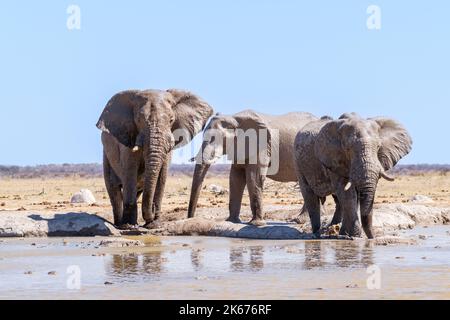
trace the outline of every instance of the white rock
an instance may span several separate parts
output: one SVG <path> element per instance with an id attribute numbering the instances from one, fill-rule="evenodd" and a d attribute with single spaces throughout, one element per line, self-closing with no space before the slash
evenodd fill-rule
<path id="1" fill-rule="evenodd" d="M 213 184 L 212 184 L 208 186 L 208 190 L 212 193 L 214 194 L 218 194 L 220 195 L 228 193 L 228 191 L 227 189 L 217 185 Z"/>
<path id="2" fill-rule="evenodd" d="M 64 213 L 44 213 L 20 211 L 4 211 L 0 216 L 0 237 L 24 237 L 71 236 L 101 236 L 120 235 L 120 232 L 111 224 L 100 217 L 92 214 L 80 212 Z"/>
<path id="3" fill-rule="evenodd" d="M 414 195 L 409 201 L 409 202 L 414 203 L 433 203 L 434 201 L 430 198 L 426 196 L 422 195 Z"/>
<path id="4" fill-rule="evenodd" d="M 96 202 L 96 200 L 94 196 L 90 190 L 86 189 L 81 189 L 81 190 L 73 195 L 70 202 L 73 203 L 81 203 L 92 204 Z"/>

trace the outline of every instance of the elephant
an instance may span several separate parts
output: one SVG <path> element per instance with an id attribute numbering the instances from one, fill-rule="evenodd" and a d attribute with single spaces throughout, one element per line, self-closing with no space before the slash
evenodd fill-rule
<path id="1" fill-rule="evenodd" d="M 372 213 L 376 190 L 379 179 L 394 180 L 386 172 L 394 167 L 400 159 L 408 154 L 412 147 L 412 139 L 406 129 L 393 119 L 382 117 L 365 119 L 354 113 L 346 113 L 336 120 L 326 117 L 313 121 L 300 130 L 295 138 L 294 153 L 297 174 L 300 187 L 311 222 L 313 232 L 317 233 L 320 229 L 320 200 L 329 195 L 333 195 L 336 202 L 336 210 L 333 219 L 333 224 L 342 221 L 340 234 L 357 237 L 361 237 L 361 223 L 367 238 L 372 239 L 374 235 L 372 228 Z M 361 222 L 357 216 L 360 210 Z"/>
<path id="2" fill-rule="evenodd" d="M 167 172 L 171 158 L 171 151 L 186 144 L 198 133 L 202 131 L 207 121 L 213 115 L 213 108 L 199 97 L 187 91 L 171 89 L 166 91 L 160 90 L 130 90 L 121 92 L 113 96 L 106 105 L 97 123 L 97 127 L 102 131 L 101 138 L 103 146 L 103 164 L 105 185 L 112 205 L 115 225 L 123 229 L 132 229 L 138 227 L 137 200 L 142 193 L 142 215 L 145 222 L 144 227 L 153 228 L 158 226 Z"/>
<path id="3" fill-rule="evenodd" d="M 188 219 L 194 216 L 203 181 L 210 166 L 222 156 L 226 154 L 232 163 L 229 178 L 229 215 L 227 222 L 241 223 L 239 216 L 244 189 L 247 185 L 250 201 L 250 205 L 253 217 L 249 223 L 258 226 L 265 225 L 262 203 L 262 194 L 265 177 L 280 182 L 297 182 L 293 152 L 293 145 L 296 134 L 304 125 L 318 118 L 309 113 L 293 112 L 282 115 L 269 115 L 250 110 L 246 110 L 232 115 L 216 115 L 211 119 L 204 132 L 203 142 L 200 150 L 196 157 L 196 163 L 192 183 L 188 213 Z M 239 147 L 239 141 L 244 141 L 251 131 L 255 133 L 254 140 Z M 256 151 L 251 149 L 256 145 L 260 148 Z M 254 154 L 258 154 L 257 159 L 252 159 Z M 214 135 L 208 134 L 214 131 Z"/>

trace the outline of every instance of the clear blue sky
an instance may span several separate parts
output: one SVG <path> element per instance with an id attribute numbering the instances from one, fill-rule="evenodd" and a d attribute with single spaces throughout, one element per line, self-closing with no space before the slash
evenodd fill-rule
<path id="1" fill-rule="evenodd" d="M 400 120 L 409 130 L 414 140 L 413 151 L 402 163 L 450 163 L 449 133 L 450 97 L 450 1 L 382 1 L 376 0 L 330 1 L 181 1 L 38 1 L 2 0 L 0 6 L 0 164 L 25 164 L 101 162 L 100 131 L 94 126 L 106 102 L 118 91 L 133 88 L 187 88 L 200 95 L 222 113 L 234 113 L 246 108 L 277 114 L 295 110 L 309 111 L 315 114 L 337 116 L 347 111 L 355 111 L 365 116 L 386 115 Z M 69 31 L 66 26 L 67 8 L 72 3 L 81 8 L 81 30 Z M 371 3 L 381 7 L 381 30 L 368 30 L 366 9 Z"/>

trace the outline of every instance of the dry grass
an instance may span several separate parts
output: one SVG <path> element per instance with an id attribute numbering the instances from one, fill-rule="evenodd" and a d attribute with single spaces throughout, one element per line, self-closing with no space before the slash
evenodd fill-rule
<path id="1" fill-rule="evenodd" d="M 0 180 L 0 211 L 7 210 L 56 211 L 66 212 L 71 211 L 83 211 L 97 214 L 111 219 L 111 209 L 107 193 L 102 178 L 93 178 L 65 177 L 67 178 L 12 179 L 4 178 Z M 436 205 L 450 205 L 450 176 L 444 173 L 426 173 L 422 174 L 399 176 L 395 182 L 380 181 L 376 199 L 376 203 L 392 203 L 407 202 L 412 196 L 419 194 L 427 196 L 433 199 Z M 191 183 L 191 177 L 180 175 L 169 176 L 163 204 L 163 211 L 174 214 L 172 218 L 186 216 Z M 263 199 L 266 205 L 299 205 L 303 203 L 299 191 L 294 183 L 283 184 L 267 180 Z M 202 191 L 198 207 L 228 208 L 228 194 L 216 195 L 206 189 Z M 70 204 L 71 195 L 83 188 L 91 189 L 98 202 L 91 206 L 75 204 Z M 228 178 L 224 176 L 208 176 L 203 186 L 215 184 L 228 189 Z M 243 205 L 248 207 L 248 197 L 244 196 Z M 332 206 L 331 197 L 327 205 Z"/>

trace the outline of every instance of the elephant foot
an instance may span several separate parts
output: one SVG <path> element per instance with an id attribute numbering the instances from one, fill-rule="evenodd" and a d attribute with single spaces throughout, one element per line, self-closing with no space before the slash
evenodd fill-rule
<path id="1" fill-rule="evenodd" d="M 362 235 L 361 229 L 359 225 L 356 225 L 352 227 L 347 227 L 343 225 L 342 224 L 340 231 L 339 230 L 339 235 L 354 237 L 361 237 Z"/>
<path id="2" fill-rule="evenodd" d="M 231 216 L 227 218 L 226 221 L 238 224 L 242 223 L 242 222 L 239 217 L 231 217 Z"/>
<path id="3" fill-rule="evenodd" d="M 149 222 L 148 222 L 144 224 L 143 228 L 150 229 L 157 229 L 161 228 L 161 224 L 160 220 L 154 220 Z"/>
<path id="4" fill-rule="evenodd" d="M 139 227 L 139 225 L 137 224 L 124 223 L 119 225 L 118 224 L 117 229 L 122 230 L 137 230 Z"/>
<path id="5" fill-rule="evenodd" d="M 258 227 L 263 226 L 267 225 L 266 224 L 265 220 L 256 218 L 252 219 L 249 223 L 251 225 L 257 226 Z"/>

